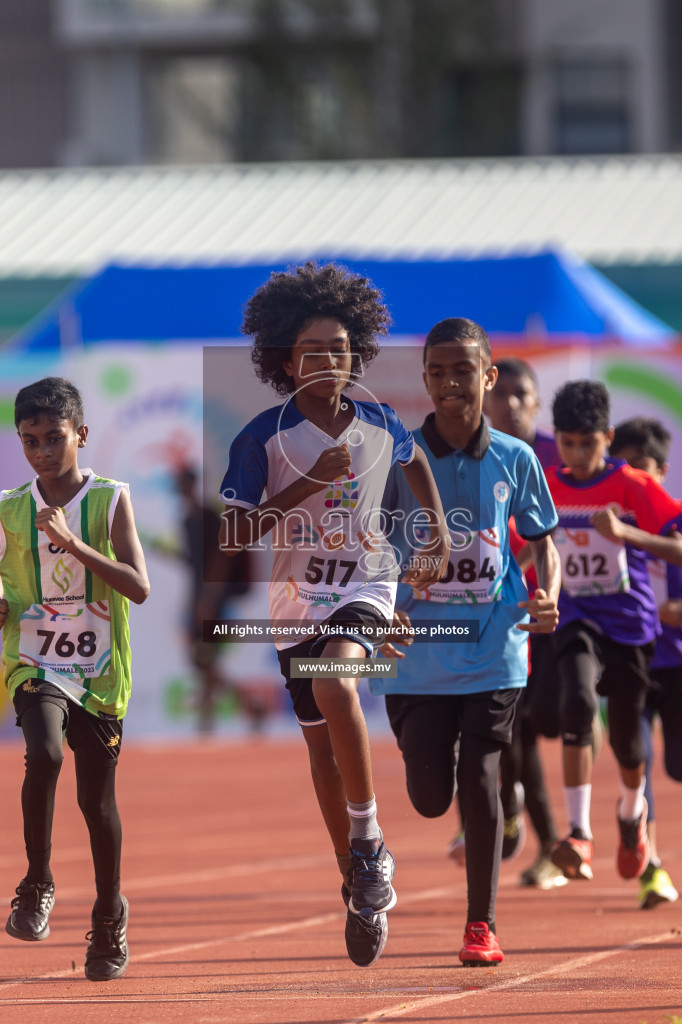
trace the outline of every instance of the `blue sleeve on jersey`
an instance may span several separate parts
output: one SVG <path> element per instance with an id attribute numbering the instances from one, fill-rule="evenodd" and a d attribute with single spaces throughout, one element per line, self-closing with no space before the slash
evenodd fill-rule
<path id="1" fill-rule="evenodd" d="M 396 462 L 406 465 L 412 460 L 414 453 L 414 439 L 412 434 L 405 426 L 394 410 L 387 405 L 383 405 L 387 418 L 387 425 L 394 439 L 392 465 Z"/>
<path id="2" fill-rule="evenodd" d="M 518 455 L 516 467 L 517 485 L 509 513 L 514 516 L 518 533 L 526 540 L 534 540 L 545 536 L 557 526 L 558 518 L 544 473 L 537 457 L 530 451 L 521 450 Z"/>
<path id="3" fill-rule="evenodd" d="M 371 402 L 355 402 L 356 410 L 360 418 L 387 431 L 393 439 L 391 466 L 397 461 L 404 465 L 409 463 L 412 459 L 414 451 L 414 440 L 410 431 L 406 428 L 397 414 L 388 404 Z"/>
<path id="4" fill-rule="evenodd" d="M 235 439 L 231 445 L 228 465 L 220 490 L 220 498 L 226 505 L 235 502 L 253 507 L 260 503 L 267 482 L 268 463 L 266 451 L 262 441 L 252 434 L 247 426 Z"/>

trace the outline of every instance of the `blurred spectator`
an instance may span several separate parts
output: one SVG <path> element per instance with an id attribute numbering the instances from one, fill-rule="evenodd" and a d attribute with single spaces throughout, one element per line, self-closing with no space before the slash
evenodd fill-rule
<path id="1" fill-rule="evenodd" d="M 242 688 L 224 675 L 219 664 L 219 657 L 224 645 L 203 641 L 203 621 L 208 620 L 229 620 L 234 614 L 235 600 L 247 594 L 251 586 L 251 555 L 246 550 L 233 558 L 228 558 L 220 552 L 218 541 L 220 518 L 216 511 L 200 502 L 197 492 L 197 472 L 189 466 L 182 466 L 175 474 L 175 487 L 183 502 L 182 531 L 180 556 L 189 564 L 190 576 L 187 598 L 186 623 L 190 658 L 198 677 L 197 707 L 199 731 L 210 734 L 215 728 L 219 698 L 228 694 L 235 698 L 240 709 L 249 716 L 254 730 L 260 728 L 265 714 L 264 704 L 249 692 L 248 686 Z"/>

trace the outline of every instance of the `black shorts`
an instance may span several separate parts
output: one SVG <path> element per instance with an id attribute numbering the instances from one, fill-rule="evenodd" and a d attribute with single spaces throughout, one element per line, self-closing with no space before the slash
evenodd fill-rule
<path id="1" fill-rule="evenodd" d="M 556 666 L 556 656 L 552 634 L 530 634 L 530 669 L 527 686 L 522 701 L 522 706 L 519 713 L 531 734 L 554 738 L 560 736 L 560 681 Z"/>
<path id="2" fill-rule="evenodd" d="M 608 705 L 609 741 L 620 766 L 633 769 L 645 759 L 641 740 L 640 717 L 643 712 L 649 683 L 648 668 L 654 649 L 654 644 L 628 645 L 611 640 L 582 621 L 574 621 L 554 634 L 558 670 L 561 677 L 561 730 L 564 746 L 589 746 L 592 741 L 592 720 L 598 708 L 598 696 L 606 696 Z"/>
<path id="3" fill-rule="evenodd" d="M 122 742 L 122 721 L 108 716 L 104 718 L 87 711 L 64 694 L 57 686 L 39 679 L 31 679 L 19 685 L 13 700 L 17 717 L 16 724 L 20 727 L 22 714 L 30 707 L 37 703 L 51 703 L 56 705 L 62 710 L 63 720 L 63 727 L 69 747 L 87 760 L 102 766 L 113 766 L 117 764 Z"/>
<path id="4" fill-rule="evenodd" d="M 582 651 L 587 652 L 598 666 L 598 676 L 597 691 L 600 696 L 607 697 L 629 691 L 646 691 L 649 685 L 649 665 L 655 649 L 654 642 L 643 645 L 629 645 L 614 641 L 591 627 L 588 623 L 578 620 L 571 623 L 555 632 L 552 636 L 556 658 L 561 658 L 571 653 Z"/>
<path id="5" fill-rule="evenodd" d="M 659 713 L 664 730 L 677 738 L 682 739 L 682 666 L 652 669 L 650 673 L 651 685 L 646 698 L 646 708 L 649 716 Z"/>
<path id="6" fill-rule="evenodd" d="M 390 694 L 385 697 L 389 721 L 405 759 L 424 749 L 455 745 L 461 733 L 470 733 L 508 745 L 511 741 L 515 710 L 523 690 L 519 687 L 471 694 Z"/>
<path id="7" fill-rule="evenodd" d="M 280 668 L 292 701 L 297 720 L 301 726 L 311 726 L 324 724 L 325 720 L 318 708 L 313 695 L 312 678 L 290 679 L 290 663 L 292 658 L 318 657 L 323 655 L 325 643 L 346 637 L 364 645 L 368 655 L 372 655 L 379 628 L 386 630 L 390 625 L 383 615 L 373 606 L 365 602 L 358 601 L 347 605 L 333 613 L 324 623 L 338 627 L 349 627 L 349 633 L 337 632 L 333 637 L 317 636 L 294 646 L 278 651 L 278 657 Z"/>

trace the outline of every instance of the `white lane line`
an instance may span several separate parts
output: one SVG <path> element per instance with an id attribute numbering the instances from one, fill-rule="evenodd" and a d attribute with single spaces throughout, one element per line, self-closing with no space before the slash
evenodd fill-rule
<path id="1" fill-rule="evenodd" d="M 371 1024 L 384 1018 L 391 1019 L 430 1007 L 440 1006 L 464 999 L 507 991 L 552 976 L 579 970 L 629 950 L 660 943 L 676 936 L 676 931 L 669 928 L 666 932 L 640 938 L 618 947 L 571 959 L 549 968 L 483 987 L 416 999 L 408 1003 L 404 1002 L 378 1010 L 371 1014 L 350 1019 L 343 1024 Z M 223 1001 L 229 993 L 207 993 L 153 996 L 107 994 L 107 1001 L 113 1004 L 133 1003 L 156 1004 L 185 1003 Z M 15 997 L 0 1000 L 0 1005 L 48 1005 L 102 1003 L 97 997 L 66 997 L 26 998 Z M 228 942 L 280 933 L 288 929 L 286 925 L 232 937 L 227 937 L 217 942 Z M 135 959 L 140 960 L 215 944 L 207 942 L 144 955 Z M 298 923 L 302 925 L 324 923 L 343 915 L 332 914 Z M 291 994 L 287 991 L 275 994 L 265 991 L 253 995 L 271 1001 Z M 308 993 L 298 991 L 295 998 L 308 1001 L 320 999 L 320 991 Z M 62 972 L 26 981 L 50 980 L 72 974 L 72 972 Z M 337 997 L 343 993 L 335 992 Z"/>
<path id="2" fill-rule="evenodd" d="M 586 957 L 565 961 L 560 965 L 479 989 L 451 995 L 441 995 L 400 1004 L 396 1007 L 387 1008 L 367 1017 L 356 1018 L 344 1024 L 367 1024 L 387 1014 L 401 1015 L 415 1008 L 434 1005 L 454 999 L 459 999 L 480 993 L 501 991 L 547 976 L 578 968 L 642 945 L 659 943 L 677 935 L 673 929 L 663 933 L 638 939 L 623 946 L 591 954 Z M 170 946 L 131 956 L 131 965 L 152 960 L 194 952 L 223 945 L 307 930 L 343 919 L 346 911 L 336 911 L 287 923 L 201 941 Z M 65 970 L 0 982 L 0 992 L 25 985 L 68 978 L 79 979 L 83 977 L 82 970 Z M 407 894 L 400 899 L 400 906 L 431 900 L 452 899 L 458 888 L 451 885 Z M 239 865 L 232 868 L 225 868 L 220 876 L 248 873 L 252 866 Z M 16 1000 L 23 1004 L 26 1000 L 0 996 L 0 1006 L 13 1004 Z M 139 879 L 139 887 L 156 883 L 156 879 Z M 50 1003 L 50 996 L 42 1000 L 36 1000 L 36 1004 Z M 318 864 L 323 858 L 310 858 L 311 863 Z M 272 864 L 281 868 L 285 862 L 277 861 Z M 296 864 L 301 865 L 301 858 L 295 858 Z M 176 876 L 183 879 L 197 876 Z M 149 1003 L 158 1001 L 150 996 Z M 212 877 L 216 872 L 205 872 Z M 224 992 L 218 995 L 224 999 Z"/>
<path id="3" fill-rule="evenodd" d="M 246 932 L 206 940 L 153 950 L 143 954 L 130 956 L 131 965 L 137 963 L 216 947 L 220 945 L 246 941 L 310 929 L 320 925 L 324 925 L 345 918 L 345 911 L 335 911 L 326 914 Z M 82 977 L 81 971 L 66 970 L 36 976 L 26 977 L 0 983 L 0 992 L 29 983 L 47 982 L 69 977 L 76 978 Z M 452 887 L 446 887 L 410 894 L 400 899 L 402 905 L 434 898 L 438 899 L 452 895 Z M 0 996 L 0 1006 L 8 1001 Z"/>
<path id="4" fill-rule="evenodd" d="M 267 871 L 295 870 L 301 867 L 307 869 L 329 864 L 329 857 L 323 855 L 304 857 L 296 856 L 286 859 L 251 862 L 217 868 L 163 875 L 147 876 L 126 879 L 123 885 L 124 892 L 145 891 L 156 888 L 190 886 L 196 883 L 209 882 L 252 875 L 261 875 Z M 57 887 L 56 895 L 59 900 L 79 898 L 83 896 L 92 897 L 94 887 L 90 884 L 86 886 Z"/>
<path id="5" fill-rule="evenodd" d="M 344 915 L 334 912 L 289 923 L 207 940 L 164 948 L 131 957 L 130 961 L 131 965 L 139 962 L 201 950 L 227 944 L 262 938 L 322 925 L 338 919 Z M 56 980 L 68 977 L 82 977 L 82 972 L 67 969 L 38 976 L 28 977 L 0 983 L 0 991 L 28 983 Z M 0 997 L 0 1006 L 4 1003 L 4 999 Z"/>
<path id="6" fill-rule="evenodd" d="M 178 996 L 166 995 L 151 999 L 145 996 L 136 996 L 114 995 L 107 989 L 105 998 L 107 1006 L 128 1003 L 141 1003 L 146 1004 L 153 1003 L 157 1005 L 172 1003 L 213 1002 L 220 998 L 224 998 L 224 994 L 216 994 L 206 995 L 198 993 L 194 996 Z M 102 1005 L 102 998 L 97 996 L 87 997 L 80 997 L 66 996 L 40 999 L 16 997 L 2 1000 L 0 1005 L 39 1006 L 82 1004 Z"/>
<path id="7" fill-rule="evenodd" d="M 642 946 L 653 945 L 678 937 L 676 929 L 669 929 L 665 932 L 643 937 L 620 946 L 564 961 L 555 966 L 497 983 L 451 994 L 442 994 L 389 1006 L 368 1015 L 347 1020 L 342 1024 L 370 1024 L 383 1018 L 393 1019 L 424 1008 L 440 1006 L 459 1000 L 510 990 L 547 977 L 581 969 L 629 950 L 633 950 Z"/>

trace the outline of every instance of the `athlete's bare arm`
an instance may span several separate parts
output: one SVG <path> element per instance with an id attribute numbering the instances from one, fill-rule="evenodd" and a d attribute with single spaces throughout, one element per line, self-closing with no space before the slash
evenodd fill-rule
<path id="1" fill-rule="evenodd" d="M 142 604 L 149 594 L 150 588 L 143 551 L 136 529 L 131 500 L 125 487 L 120 493 L 112 524 L 111 540 L 116 558 L 112 559 L 92 548 L 69 530 L 62 508 L 56 507 L 46 507 L 37 512 L 35 523 L 36 528 L 46 534 L 52 542 L 74 555 L 82 564 L 115 590 L 137 604 Z"/>
<path id="2" fill-rule="evenodd" d="M 415 444 L 413 457 L 409 464 L 400 466 L 414 496 L 428 517 L 430 530 L 430 543 L 424 548 L 424 552 L 431 560 L 431 567 L 409 568 L 401 581 L 420 591 L 441 579 L 447 572 L 450 547 L 450 537 L 440 496 L 427 457 L 419 445 Z"/>
<path id="3" fill-rule="evenodd" d="M 527 610 L 535 621 L 515 625 L 518 630 L 534 633 L 552 633 L 559 622 L 558 601 L 561 584 L 561 566 L 559 554 L 550 536 L 528 542 L 538 582 L 538 586 L 532 599 L 519 603 L 519 607 Z"/>
<path id="4" fill-rule="evenodd" d="M 600 510 L 592 516 L 591 521 L 598 533 L 611 540 L 622 543 L 627 543 L 675 565 L 682 566 L 682 538 L 677 530 L 672 530 L 667 536 L 650 533 L 632 525 L 622 522 L 610 508 Z"/>
<path id="5" fill-rule="evenodd" d="M 328 486 L 334 481 L 347 475 L 351 465 L 350 449 L 346 443 L 325 449 L 308 472 L 254 509 L 246 510 L 235 507 L 228 508 L 222 515 L 219 539 L 220 549 L 233 557 L 246 547 L 255 543 L 272 530 L 275 526 L 289 511 L 300 506 L 307 498 Z"/>

